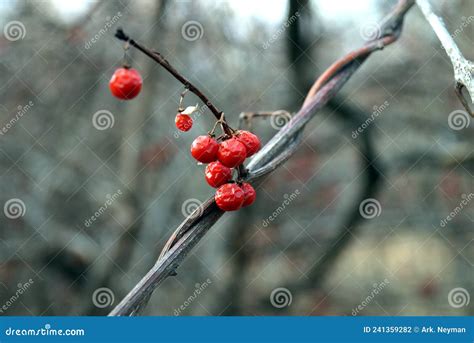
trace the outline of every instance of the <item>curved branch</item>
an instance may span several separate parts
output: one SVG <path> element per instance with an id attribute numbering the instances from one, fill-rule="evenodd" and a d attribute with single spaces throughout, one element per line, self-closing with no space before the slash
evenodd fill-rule
<path id="1" fill-rule="evenodd" d="M 188 253 L 200 240 L 221 216 L 224 213 L 216 206 L 213 197 L 200 206 L 204 210 L 196 223 L 188 217 L 181 225 L 180 228 L 189 225 L 193 225 L 191 230 L 186 231 L 175 245 L 160 259 L 140 281 L 118 305 L 112 310 L 109 316 L 123 316 L 133 314 L 142 304 L 144 299 L 148 299 L 157 286 L 169 276 L 176 274 L 176 270 Z"/>

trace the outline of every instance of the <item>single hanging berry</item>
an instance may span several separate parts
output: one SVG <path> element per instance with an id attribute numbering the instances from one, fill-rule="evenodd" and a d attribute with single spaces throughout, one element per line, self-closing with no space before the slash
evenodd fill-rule
<path id="1" fill-rule="evenodd" d="M 128 100 L 135 98 L 141 90 L 142 84 L 142 80 L 141 76 L 137 70 L 132 68 L 127 68 L 123 67 L 116 70 L 112 76 L 109 83 L 109 87 L 112 94 L 119 99 Z"/>
<path id="2" fill-rule="evenodd" d="M 219 145 L 216 140 L 208 136 L 198 136 L 193 142 L 191 146 L 191 153 L 194 158 L 198 161 L 204 163 L 209 163 L 215 161 L 217 158 L 217 154 L 219 147 Z"/>
<path id="3" fill-rule="evenodd" d="M 227 140 L 220 143 L 217 155 L 219 161 L 224 165 L 230 168 L 233 168 L 243 163 L 246 157 L 247 153 L 246 149 L 244 144 L 234 138 L 232 138 Z"/>
<path id="4" fill-rule="evenodd" d="M 249 157 L 256 153 L 260 148 L 260 141 L 258 137 L 254 134 L 248 131 L 244 130 L 240 130 L 237 134 L 236 139 L 238 140 L 245 145 L 246 149 L 247 149 L 247 153 L 246 157 Z"/>
<path id="5" fill-rule="evenodd" d="M 178 113 L 175 118 L 175 123 L 177 128 L 180 130 L 185 132 L 190 130 L 191 129 L 193 124 L 193 120 L 189 115 L 185 114 Z"/>
<path id="6" fill-rule="evenodd" d="M 237 184 L 231 183 L 227 183 L 218 188 L 215 195 L 215 200 L 217 205 L 221 210 L 226 211 L 234 211 L 240 209 L 244 201 L 244 192 Z"/>
<path id="7" fill-rule="evenodd" d="M 205 177 L 208 184 L 212 187 L 216 188 L 224 184 L 229 181 L 232 177 L 232 173 L 231 169 L 225 166 L 219 161 L 209 163 L 206 167 L 205 172 Z"/>
<path id="8" fill-rule="evenodd" d="M 255 201 L 256 197 L 256 192 L 254 188 L 248 183 L 242 183 L 240 187 L 241 187 L 244 192 L 244 201 L 242 205 L 242 207 L 245 207 L 250 205 Z"/>

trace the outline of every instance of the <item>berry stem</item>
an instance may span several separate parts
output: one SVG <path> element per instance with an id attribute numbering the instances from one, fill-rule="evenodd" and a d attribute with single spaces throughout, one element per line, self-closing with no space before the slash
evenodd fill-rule
<path id="1" fill-rule="evenodd" d="M 217 127 L 217 126 L 219 123 L 219 121 L 216 121 L 214 124 L 213 129 L 212 127 L 211 131 L 208 132 L 208 135 L 212 137 L 215 135 L 215 131 Z"/>
<path id="2" fill-rule="evenodd" d="M 183 111 L 185 109 L 182 106 L 183 101 L 185 96 L 189 89 L 187 88 L 189 87 L 185 87 L 185 90 L 180 94 L 180 98 L 179 102 L 178 111 L 179 113 Z"/>
<path id="3" fill-rule="evenodd" d="M 223 135 L 219 137 L 223 137 L 228 136 L 229 138 L 233 136 L 233 135 L 236 131 L 229 126 L 227 124 L 225 120 L 225 116 L 223 112 L 222 111 L 220 118 L 215 122 L 213 127 L 211 131 L 208 132 L 208 134 L 213 137 L 218 124 L 220 124 L 223 134 Z"/>
<path id="4" fill-rule="evenodd" d="M 222 117 L 223 112 L 218 109 L 209 99 L 206 95 L 173 67 L 159 52 L 152 50 L 130 38 L 120 27 L 115 33 L 115 37 L 123 41 L 127 42 L 134 47 L 152 59 L 159 64 L 165 69 L 194 94 L 201 99 L 201 101 L 205 104 L 218 120 Z M 230 134 L 234 131 L 224 120 L 223 128 L 226 133 Z"/>
<path id="5" fill-rule="evenodd" d="M 246 178 L 248 174 L 248 170 L 245 168 L 243 164 L 242 164 L 237 167 L 238 175 L 237 179 L 238 183 L 240 183 Z"/>

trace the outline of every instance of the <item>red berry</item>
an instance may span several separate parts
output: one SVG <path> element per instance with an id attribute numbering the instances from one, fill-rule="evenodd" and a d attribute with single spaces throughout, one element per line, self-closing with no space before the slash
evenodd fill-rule
<path id="1" fill-rule="evenodd" d="M 216 188 L 220 186 L 229 181 L 232 177 L 232 173 L 231 169 L 225 166 L 218 161 L 209 163 L 206 167 L 205 172 L 205 176 L 206 180 L 210 186 Z"/>
<path id="2" fill-rule="evenodd" d="M 244 192 L 237 184 L 227 183 L 218 188 L 215 195 L 215 200 L 217 205 L 221 210 L 226 211 L 234 211 L 240 209 L 244 201 Z"/>
<path id="3" fill-rule="evenodd" d="M 229 139 L 220 143 L 219 148 L 217 155 L 219 161 L 224 165 L 230 168 L 235 167 L 243 163 L 246 157 L 247 153 L 246 149 L 244 144 L 234 138 Z"/>
<path id="4" fill-rule="evenodd" d="M 191 146 L 191 153 L 194 158 L 200 162 L 207 163 L 215 161 L 217 157 L 217 153 L 219 148 L 219 145 L 216 140 L 208 136 L 198 136 L 193 142 Z"/>
<path id="5" fill-rule="evenodd" d="M 177 128 L 182 131 L 189 131 L 192 127 L 193 123 L 193 119 L 188 115 L 184 114 L 180 114 L 178 113 L 175 118 L 175 123 Z"/>
<path id="6" fill-rule="evenodd" d="M 256 153 L 260 148 L 260 141 L 258 137 L 254 134 L 248 131 L 242 130 L 240 130 L 237 135 L 237 140 L 244 144 L 247 150 L 247 155 L 245 156 L 249 157 Z"/>
<path id="7" fill-rule="evenodd" d="M 112 94 L 116 97 L 120 99 L 128 100 L 133 98 L 137 96 L 141 90 L 142 84 L 142 79 L 138 71 L 132 68 L 120 68 L 115 71 L 110 80 L 109 85 L 110 90 Z"/>
<path id="8" fill-rule="evenodd" d="M 252 204 L 255 201 L 256 197 L 256 192 L 254 188 L 248 183 L 242 183 L 241 187 L 244 192 L 244 201 L 242 205 L 242 207 L 248 206 Z"/>

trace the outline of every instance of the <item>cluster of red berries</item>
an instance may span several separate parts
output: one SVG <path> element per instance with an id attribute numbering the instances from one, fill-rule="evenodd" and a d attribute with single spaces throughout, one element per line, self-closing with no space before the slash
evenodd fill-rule
<path id="1" fill-rule="evenodd" d="M 205 170 L 205 178 L 208 184 L 212 187 L 217 188 L 215 199 L 217 206 L 224 211 L 233 211 L 252 204 L 255 201 L 256 193 L 253 187 L 248 183 L 243 182 L 239 183 L 231 182 L 232 176 L 232 168 L 236 168 L 242 164 L 246 158 L 251 156 L 259 150 L 260 146 L 260 141 L 258 137 L 249 131 L 239 130 L 229 138 L 220 142 L 208 135 L 198 136 L 193 142 L 191 146 L 191 155 L 198 161 L 204 163 L 208 163 Z"/>
<path id="2" fill-rule="evenodd" d="M 216 139 L 213 134 L 198 136 L 191 145 L 191 154 L 197 161 L 207 164 L 205 171 L 205 179 L 210 186 L 216 188 L 215 199 L 217 206 L 224 211 L 233 211 L 252 204 L 255 200 L 256 194 L 254 189 L 249 183 L 232 181 L 232 168 L 237 168 L 249 157 L 256 153 L 260 148 L 260 140 L 256 135 L 248 131 L 242 130 L 237 131 L 231 130 L 232 134 L 226 134 Z M 138 71 L 125 65 L 115 71 L 109 83 L 109 87 L 112 94 L 119 99 L 128 100 L 135 98 L 141 90 L 143 81 Z M 197 108 L 192 106 L 185 110 L 181 109 L 181 103 L 184 93 L 181 95 L 180 107 L 175 118 L 176 127 L 182 131 L 188 131 L 192 128 L 193 120 L 189 115 Z"/>

